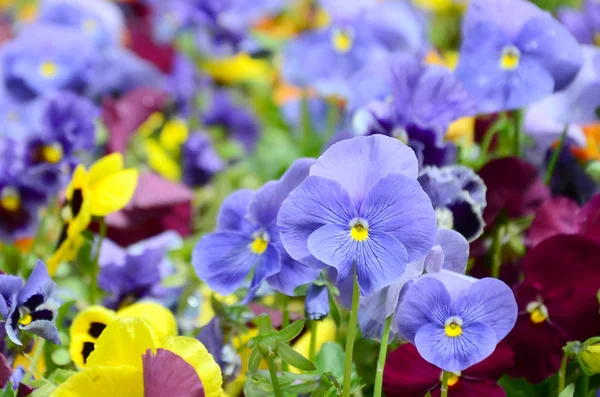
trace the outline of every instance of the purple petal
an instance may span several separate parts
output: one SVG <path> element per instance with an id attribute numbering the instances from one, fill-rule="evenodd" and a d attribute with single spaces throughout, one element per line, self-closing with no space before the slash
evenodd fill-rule
<path id="1" fill-rule="evenodd" d="M 452 316 L 452 302 L 450 294 L 442 282 L 436 279 L 430 278 L 420 278 L 413 284 L 407 286 L 407 290 L 402 301 L 399 306 L 397 316 L 398 332 L 405 338 L 412 343 L 414 343 L 416 335 L 420 328 L 428 324 L 434 324 L 442 328 L 447 319 Z"/>
<path id="2" fill-rule="evenodd" d="M 455 372 L 464 370 L 475 364 L 480 362 L 492 354 L 495 349 L 497 342 L 495 332 L 489 325 L 482 323 L 471 323 L 463 325 L 461 335 L 457 337 L 450 337 L 446 336 L 443 324 L 428 324 L 419 329 L 415 338 L 415 345 L 420 355 L 427 361 L 446 371 Z"/>
<path id="3" fill-rule="evenodd" d="M 517 303 L 512 291 L 506 284 L 499 280 L 491 278 L 484 278 L 472 284 L 470 288 L 464 291 L 460 294 L 458 302 L 457 313 L 465 323 L 478 322 L 484 323 L 492 327 L 496 335 L 496 342 L 498 342 L 506 336 L 514 326 L 516 322 L 518 311 Z"/>
<path id="4" fill-rule="evenodd" d="M 581 44 L 585 44 L 592 45 L 593 32 L 590 28 L 583 13 L 578 10 L 568 7 L 559 8 L 556 13 L 557 18 Z"/>
<path id="5" fill-rule="evenodd" d="M 330 147 L 317 161 L 311 169 L 310 176 L 319 176 L 337 181 L 348 193 L 352 201 L 356 206 L 360 205 L 372 185 L 385 176 L 391 174 L 402 174 L 416 180 L 418 169 L 418 162 L 413 151 L 397 139 L 381 135 L 374 135 L 365 137 L 358 137 L 340 142 Z"/>
<path id="6" fill-rule="evenodd" d="M 307 291 L 305 303 L 305 312 L 308 319 L 313 320 L 321 320 L 328 316 L 330 310 L 329 291 L 327 285 L 322 285 L 310 284 Z"/>
<path id="7" fill-rule="evenodd" d="M 317 279 L 322 269 L 318 269 L 306 266 L 290 257 L 281 246 L 280 254 L 281 260 L 281 269 L 278 273 L 267 278 L 267 281 L 272 288 L 289 296 L 293 296 L 296 288 L 302 285 L 307 284 Z"/>
<path id="8" fill-rule="evenodd" d="M 457 273 L 464 274 L 466 270 L 469 253 L 469 245 L 466 239 L 458 232 L 451 230 L 439 229 L 436 238 L 436 244 L 442 248 L 444 255 L 443 269 Z"/>
<path id="9" fill-rule="evenodd" d="M 428 273 L 421 276 L 421 279 L 434 279 L 441 282 L 446 288 L 453 300 L 456 300 L 463 291 L 468 289 L 474 283 L 479 279 L 466 275 L 446 270 L 442 268 L 442 270 L 438 273 Z"/>
<path id="10" fill-rule="evenodd" d="M 143 363 L 144 385 L 144 397 L 160 397 L 168 395 L 182 397 L 195 397 L 204 396 L 204 388 L 200 379 L 194 368 L 181 357 L 170 351 L 163 349 L 157 349 L 155 356 L 149 348 L 142 358 Z"/>
<path id="11" fill-rule="evenodd" d="M 16 303 L 13 299 L 13 297 L 17 296 L 20 290 L 23 285 L 23 280 L 19 277 L 10 275 L 2 274 L 0 277 L 0 314 L 5 320 L 8 316 L 10 307 Z"/>
<path id="12" fill-rule="evenodd" d="M 359 243 L 351 238 L 349 226 L 333 225 L 326 225 L 321 227 L 311 234 L 308 240 L 308 248 L 315 257 L 327 265 L 336 269 L 338 273 L 337 282 L 345 279 L 349 276 L 357 257 L 358 245 Z"/>
<path id="13" fill-rule="evenodd" d="M 416 180 L 400 174 L 392 174 L 379 179 L 372 187 L 367 194 L 359 212 L 359 216 L 367 220 L 369 229 L 386 232 L 392 235 L 405 247 L 408 253 L 408 260 L 412 262 L 423 258 L 431 249 L 434 243 L 437 229 L 436 214 L 427 195 Z"/>
<path id="14" fill-rule="evenodd" d="M 17 300 L 19 306 L 21 305 L 32 306 L 28 308 L 33 311 L 44 301 L 53 295 L 56 287 L 56 285 L 50 277 L 46 267 L 44 263 L 38 260 L 34 269 L 25 284 L 23 288 L 19 293 Z M 32 298 L 35 298 L 35 303 L 31 302 Z"/>
<path id="15" fill-rule="evenodd" d="M 327 224 L 348 225 L 351 220 L 356 217 L 357 213 L 347 194 L 338 182 L 319 177 L 311 176 L 298 186 L 282 204 L 278 217 L 278 225 L 282 227 L 280 235 L 283 245 L 291 257 L 310 267 L 323 267 L 322 263 L 314 258 L 308 247 L 309 236 L 320 227 Z"/>
<path id="16" fill-rule="evenodd" d="M 243 301 L 244 304 L 249 303 L 253 298 L 264 280 L 280 272 L 281 268 L 281 264 L 280 255 L 276 248 L 270 243 L 265 252 L 257 258 L 253 277 L 246 296 Z"/>
<path id="17" fill-rule="evenodd" d="M 436 273 L 440 272 L 444 264 L 445 258 L 443 248 L 439 245 L 435 245 L 427 255 L 424 260 L 424 268 L 427 273 Z"/>
<path id="18" fill-rule="evenodd" d="M 192 260 L 192 264 L 199 278 L 204 281 L 214 290 L 223 295 L 229 295 L 239 288 L 255 264 L 258 259 L 256 254 L 252 253 L 249 247 L 252 242 L 251 238 L 239 233 L 231 232 L 222 232 L 205 235 L 198 243 L 193 251 Z"/>
<path id="19" fill-rule="evenodd" d="M 46 320 L 33 320 L 29 325 L 25 326 L 20 326 L 20 329 L 27 331 L 31 333 L 49 341 L 57 345 L 61 345 L 61 341 L 56 326 L 52 321 Z M 31 315 L 35 314 L 35 312 Z"/>
<path id="20" fill-rule="evenodd" d="M 217 219 L 217 225 L 215 231 L 241 231 L 243 227 L 245 217 L 247 213 L 248 206 L 254 194 L 252 190 L 243 189 L 235 192 L 228 196 L 221 205 Z"/>
<path id="21" fill-rule="evenodd" d="M 482 23 L 500 26 L 509 37 L 514 38 L 521 30 L 525 24 L 533 18 L 542 15 L 550 15 L 541 10 L 536 6 L 526 1 L 520 0 L 505 0 L 501 1 L 493 0 L 475 0 L 471 2 L 463 23 L 463 34 L 467 35 L 475 25 Z"/>

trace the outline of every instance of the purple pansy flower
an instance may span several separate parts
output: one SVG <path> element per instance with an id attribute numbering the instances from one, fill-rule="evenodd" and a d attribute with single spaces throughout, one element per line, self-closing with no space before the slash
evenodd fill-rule
<path id="1" fill-rule="evenodd" d="M 297 187 L 308 175 L 309 169 L 315 160 L 310 159 L 298 159 L 279 181 L 272 181 L 256 192 L 241 190 L 234 193 L 225 200 L 218 215 L 216 232 L 206 235 L 199 241 L 194 250 L 192 263 L 200 279 L 204 280 L 212 289 L 223 295 L 231 294 L 241 286 L 248 275 L 254 268 L 254 274 L 245 301 L 249 302 L 265 279 L 271 287 L 292 296 L 295 288 L 315 280 L 321 270 L 308 267 L 290 257 L 284 249 L 280 239 L 280 227 L 275 223 L 281 204 L 291 191 Z"/>
<path id="2" fill-rule="evenodd" d="M 19 346 L 23 345 L 18 336 L 19 331 L 26 331 L 39 336 L 56 344 L 61 344 L 55 322 L 59 305 L 55 299 L 55 284 L 50 277 L 45 265 L 38 260 L 34 269 L 26 283 L 19 277 L 8 275 L 0 275 L 0 313 L 4 319 L 6 332 L 11 341 Z"/>
<path id="3" fill-rule="evenodd" d="M 321 320 L 328 316 L 330 311 L 329 289 L 328 289 L 327 285 L 320 285 L 313 283 L 308 286 L 305 302 L 305 309 L 306 317 L 310 320 Z"/>
<path id="4" fill-rule="evenodd" d="M 183 180 L 186 185 L 191 187 L 195 187 L 203 185 L 209 182 L 215 173 L 222 171 L 225 166 L 224 162 L 215 150 L 208 135 L 202 132 L 196 132 L 189 137 L 182 147 L 183 175 Z"/>
<path id="5" fill-rule="evenodd" d="M 319 268 L 330 266 L 336 270 L 339 283 L 356 272 L 361 295 L 365 296 L 393 283 L 402 276 L 408 263 L 424 257 L 434 244 L 436 231 L 435 212 L 428 197 L 417 182 L 418 163 L 412 150 L 398 140 L 384 136 L 377 135 L 342 141 L 332 146 L 320 157 L 310 171 L 310 175 L 283 203 L 277 222 L 281 227 L 281 239 L 287 251 L 292 257 L 308 266 Z"/>
<path id="6" fill-rule="evenodd" d="M 581 11 L 568 7 L 562 7 L 557 12 L 557 19 L 565 25 L 566 27 L 581 44 L 598 44 L 600 37 L 600 4 L 595 0 L 585 0 Z"/>
<path id="7" fill-rule="evenodd" d="M 509 332 L 515 324 L 518 312 L 516 301 L 510 288 L 500 280 L 489 278 L 478 280 L 452 273 L 440 273 L 423 276 L 409 287 L 398 309 L 398 328 L 401 335 L 415 345 L 421 356 L 427 361 L 446 371 L 452 372 L 461 371 L 483 360 L 493 353 L 497 345 Z"/>
<path id="8" fill-rule="evenodd" d="M 462 166 L 450 166 L 441 168 L 427 167 L 418 178 L 419 182 L 430 198 L 437 215 L 438 227 L 455 230 L 464 236 L 467 240 L 472 241 L 482 234 L 485 224 L 482 214 L 486 204 L 486 187 L 482 179 L 469 168 Z"/>
<path id="9" fill-rule="evenodd" d="M 459 63 L 455 73 L 468 90 L 477 100 L 478 110 L 482 113 L 490 113 L 521 108 L 567 87 L 577 74 L 582 62 L 580 45 L 564 26 L 533 4 L 524 0 L 474 0 L 470 4 L 463 23 L 463 40 Z"/>
<path id="10" fill-rule="evenodd" d="M 376 62 L 359 72 L 355 79 L 358 90 L 352 102 L 352 106 L 363 106 L 354 113 L 353 126 L 356 132 L 363 135 L 380 134 L 396 137 L 406 142 L 414 150 L 421 165 L 432 165 L 441 166 L 454 163 L 456 159 L 456 146 L 452 143 L 444 141 L 445 132 L 452 121 L 475 113 L 475 106 L 465 89 L 449 69 L 438 66 L 427 66 L 412 57 L 395 57 L 383 62 Z"/>

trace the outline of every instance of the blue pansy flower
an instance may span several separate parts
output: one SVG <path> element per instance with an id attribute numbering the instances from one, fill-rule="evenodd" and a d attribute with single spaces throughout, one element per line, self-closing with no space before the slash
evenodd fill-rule
<path id="1" fill-rule="evenodd" d="M 38 23 L 27 27 L 14 39 L 6 43 L 0 52 L 0 62 L 3 72 L 3 83 L 7 91 L 15 98 L 21 100 L 30 100 L 39 95 L 46 95 L 55 93 L 61 90 L 84 91 L 93 75 L 97 58 L 95 46 L 91 41 L 80 35 L 77 31 L 65 26 Z"/>
<path id="2" fill-rule="evenodd" d="M 308 175 L 310 166 L 315 162 L 311 159 L 300 159 L 295 162 L 279 181 L 272 181 L 256 192 L 241 190 L 234 193 L 225 200 L 218 215 L 216 232 L 204 236 L 194 248 L 192 263 L 200 279 L 206 282 L 212 290 L 227 296 L 240 288 L 249 274 L 254 270 L 248 293 L 245 300 L 250 301 L 263 281 L 267 280 L 268 284 L 279 291 L 292 296 L 295 288 L 315 280 L 320 273 L 319 269 L 310 268 L 295 260 L 284 249 L 280 239 L 280 229 L 276 221 L 281 204 L 292 190 L 298 186 Z"/>
<path id="3" fill-rule="evenodd" d="M 456 230 L 469 241 L 473 241 L 482 234 L 485 224 L 482 213 L 486 205 L 486 187 L 482 179 L 472 170 L 463 166 L 451 166 L 442 168 L 426 167 L 418 179 L 420 184 L 429 197 L 436 212 L 439 228 Z"/>
<path id="4" fill-rule="evenodd" d="M 330 147 L 317 161 L 310 171 L 310 176 L 284 201 L 278 218 L 282 241 L 288 253 L 297 260 L 309 266 L 318 268 L 331 267 L 337 271 L 337 281 L 341 282 L 356 272 L 361 295 L 365 296 L 393 283 L 404 274 L 407 264 L 425 256 L 434 244 L 436 231 L 435 212 L 428 197 L 417 182 L 418 163 L 413 151 L 397 139 L 379 135 L 344 140 Z"/>
<path id="5" fill-rule="evenodd" d="M 462 371 L 480 362 L 492 354 L 499 342 L 508 334 L 515 324 L 518 313 L 518 307 L 511 289 L 500 280 L 489 278 L 477 280 L 470 277 L 448 272 L 422 276 L 409 287 L 398 309 L 397 322 L 399 333 L 411 343 L 415 345 L 420 355 L 427 361 L 446 371 L 453 372 Z"/>
<path id="6" fill-rule="evenodd" d="M 22 344 L 18 336 L 19 331 L 26 331 L 39 336 L 56 344 L 61 344 L 55 322 L 59 305 L 55 298 L 55 284 L 50 277 L 45 265 L 38 260 L 35 267 L 28 280 L 23 285 L 23 278 L 9 275 L 0 275 L 0 313 L 4 319 L 7 336 L 14 343 L 21 346 Z"/>
<path id="7" fill-rule="evenodd" d="M 456 70 L 457 76 L 477 101 L 478 109 L 481 113 L 489 113 L 520 108 L 540 100 L 556 91 L 566 88 L 578 73 L 582 60 L 580 45 L 564 26 L 533 4 L 524 0 L 474 0 L 470 4 L 463 23 L 462 35 L 464 39 L 461 47 L 459 63 Z"/>
<path id="8" fill-rule="evenodd" d="M 75 29 L 79 34 L 89 38 L 100 48 L 104 48 L 113 45 L 118 45 L 124 32 L 125 22 L 123 15 L 116 4 L 110 1 L 102 0 L 88 0 L 84 1 L 74 0 L 44 0 L 40 2 L 39 12 L 37 19 L 42 22 L 46 22 L 54 24 L 63 25 Z"/>

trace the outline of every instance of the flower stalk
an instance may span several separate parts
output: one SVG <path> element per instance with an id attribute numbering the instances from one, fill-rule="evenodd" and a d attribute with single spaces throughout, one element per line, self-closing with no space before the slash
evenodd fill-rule
<path id="1" fill-rule="evenodd" d="M 446 371 L 443 371 L 442 377 L 441 392 L 440 396 L 443 397 L 447 397 L 448 395 L 448 382 L 450 373 Z"/>
<path id="2" fill-rule="evenodd" d="M 377 363 L 376 374 L 373 397 L 381 397 L 382 393 L 382 387 L 384 368 L 387 355 L 389 337 L 392 318 L 392 314 L 386 318 L 382 335 L 378 361 Z"/>
<path id="3" fill-rule="evenodd" d="M 98 284 L 99 262 L 99 258 L 103 242 L 106 236 L 107 230 L 107 226 L 104 218 L 100 218 L 99 225 L 100 228 L 98 241 L 90 272 L 90 297 L 89 295 L 90 304 L 93 305 L 97 303 L 99 292 Z"/>
<path id="4" fill-rule="evenodd" d="M 354 343 L 355 340 L 358 322 L 358 313 L 360 298 L 356 267 L 354 267 L 353 274 L 353 283 L 352 304 L 348 328 L 345 353 L 344 378 L 343 383 L 343 397 L 350 397 L 351 393 L 352 363 Z"/>

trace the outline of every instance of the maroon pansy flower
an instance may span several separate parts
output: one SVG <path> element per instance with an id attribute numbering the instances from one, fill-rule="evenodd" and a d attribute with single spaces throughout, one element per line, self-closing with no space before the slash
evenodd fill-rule
<path id="1" fill-rule="evenodd" d="M 496 159 L 486 164 L 479 172 L 480 177 L 484 180 L 487 190 L 486 198 L 487 204 L 483 216 L 487 226 L 492 226 L 497 218 L 503 210 L 509 218 L 520 218 L 534 213 L 541 204 L 550 197 L 550 191 L 540 178 L 536 167 L 528 162 L 514 157 Z"/>
<path id="2" fill-rule="evenodd" d="M 580 235 L 558 235 L 546 239 L 529 251 L 522 261 L 524 281 L 514 290 L 520 312 L 516 325 L 507 338 L 515 353 L 515 363 L 509 375 L 517 377 L 524 377 L 535 384 L 558 371 L 562 355 L 562 348 L 567 341 L 586 339 L 600 334 L 600 307 L 596 296 L 600 286 L 600 273 L 598 265 L 600 254 L 600 243 Z"/>
<path id="3" fill-rule="evenodd" d="M 440 397 L 440 391 L 442 370 L 422 358 L 413 344 L 405 343 L 395 350 L 388 356 L 384 370 L 383 385 L 387 397 L 422 397 L 430 390 L 432 397 Z M 505 392 L 496 382 L 501 376 L 507 372 L 513 363 L 513 353 L 509 345 L 505 342 L 500 342 L 493 354 L 481 362 L 457 374 L 451 374 L 449 381 L 449 395 L 453 397 L 505 397 Z"/>

